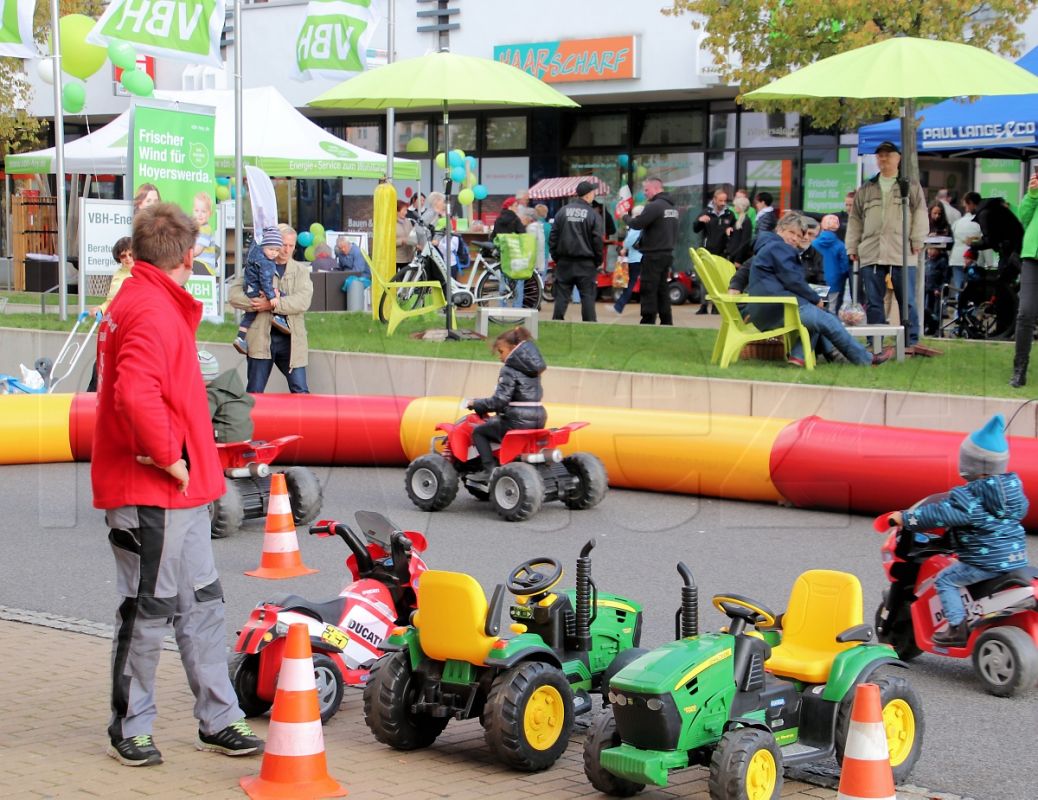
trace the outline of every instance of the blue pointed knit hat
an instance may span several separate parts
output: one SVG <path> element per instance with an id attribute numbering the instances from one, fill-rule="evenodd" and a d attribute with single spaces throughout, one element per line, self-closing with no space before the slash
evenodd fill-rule
<path id="1" fill-rule="evenodd" d="M 994 475 L 1004 473 L 1007 469 L 1009 457 L 1009 447 L 1005 435 L 1006 422 L 1002 414 L 996 414 L 983 426 L 966 437 L 960 447 L 959 464 L 959 472 L 962 477 L 973 478 L 985 474 Z"/>

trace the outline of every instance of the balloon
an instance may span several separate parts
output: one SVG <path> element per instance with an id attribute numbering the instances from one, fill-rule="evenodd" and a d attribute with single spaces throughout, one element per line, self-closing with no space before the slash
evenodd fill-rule
<path id="1" fill-rule="evenodd" d="M 315 257 L 315 247 L 312 245 L 305 248 L 304 252 L 304 256 L 305 260 L 310 262 L 314 261 Z"/>
<path id="2" fill-rule="evenodd" d="M 645 178 L 648 173 L 648 169 L 642 165 L 638 165 L 635 171 L 636 177 L 639 179 Z"/>
<path id="3" fill-rule="evenodd" d="M 312 243 L 315 247 L 326 242 L 326 236 L 324 230 L 318 234 L 313 235 Z"/>
<path id="4" fill-rule="evenodd" d="M 84 107 L 86 96 L 86 90 L 84 85 L 77 81 L 72 81 L 64 85 L 62 89 L 62 107 L 66 113 L 73 114 L 79 113 Z"/>
<path id="5" fill-rule="evenodd" d="M 112 64 L 125 70 L 132 70 L 136 68 L 136 50 L 134 46 L 127 42 L 116 40 L 110 40 L 108 46 L 107 51 L 108 57 Z"/>
<path id="6" fill-rule="evenodd" d="M 231 197 L 231 191 L 227 185 L 216 185 L 215 194 L 217 201 L 228 201 Z"/>
<path id="7" fill-rule="evenodd" d="M 428 141 L 423 137 L 417 136 L 410 139 L 405 146 L 405 152 L 427 152 L 429 148 Z"/>
<path id="8" fill-rule="evenodd" d="M 477 161 L 475 157 L 471 156 L 465 156 L 465 165 L 468 171 L 475 172 L 477 168 Z"/>
<path id="9" fill-rule="evenodd" d="M 405 197 L 410 198 L 411 198 L 414 193 L 414 191 L 412 187 L 408 186 L 409 187 L 405 187 L 404 193 Z"/>
<path id="10" fill-rule="evenodd" d="M 482 200 L 486 199 L 489 193 L 487 187 L 481 184 L 476 184 L 472 189 L 475 199 Z"/>
<path id="11" fill-rule="evenodd" d="M 323 236 L 325 232 L 324 226 L 319 222 L 313 222 L 309 227 L 309 231 L 315 238 L 319 236 Z"/>
<path id="12" fill-rule="evenodd" d="M 634 199 L 636 204 L 642 204 L 646 202 L 646 195 L 640 191 L 635 194 Z"/>
<path id="13" fill-rule="evenodd" d="M 441 169 L 446 169 L 446 158 L 445 154 L 441 152 L 437 154 L 435 158 L 435 165 Z"/>
<path id="14" fill-rule="evenodd" d="M 463 166 L 455 166 L 451 168 L 450 173 L 451 180 L 455 182 L 460 183 L 465 180 L 466 174 Z"/>
<path id="15" fill-rule="evenodd" d="M 54 72 L 54 61 L 48 58 L 43 58 L 36 62 L 36 67 L 37 73 L 41 80 L 48 84 L 53 85 L 55 79 Z"/>
<path id="16" fill-rule="evenodd" d="M 620 154 L 617 158 L 617 162 L 619 167 L 625 169 L 629 166 L 630 162 L 630 157 L 626 154 Z"/>
<path id="17" fill-rule="evenodd" d="M 474 192 L 470 189 L 467 188 L 460 191 L 457 196 L 458 201 L 461 205 L 466 206 L 471 205 L 475 199 Z"/>
<path id="18" fill-rule="evenodd" d="M 314 243 L 314 236 L 308 231 L 303 231 L 297 235 L 297 241 L 300 246 L 307 248 Z"/>
<path id="19" fill-rule="evenodd" d="M 477 176 L 469 172 L 464 179 L 463 186 L 467 188 L 471 188 L 475 186 L 477 182 Z"/>
<path id="20" fill-rule="evenodd" d="M 232 184 L 229 188 L 231 198 L 233 199 L 237 197 L 237 187 Z"/>
<path id="21" fill-rule="evenodd" d="M 124 70 L 120 82 L 125 89 L 130 93 L 136 96 L 143 97 L 149 97 L 153 94 L 154 88 L 154 83 L 152 79 L 146 72 L 134 69 L 135 70 Z"/>
<path id="22" fill-rule="evenodd" d="M 230 183 L 230 178 L 226 176 L 218 176 L 216 179 L 216 183 L 221 186 L 228 186 Z"/>
<path id="23" fill-rule="evenodd" d="M 464 151 L 460 149 L 455 149 L 450 152 L 449 162 L 451 166 L 464 166 L 466 155 Z"/>
<path id="24" fill-rule="evenodd" d="M 96 20 L 81 14 L 69 14 L 59 20 L 59 33 L 61 44 L 61 66 L 63 71 L 70 75 L 85 80 L 99 70 L 103 65 L 108 55 L 106 49 L 86 42 L 86 37 L 96 24 Z"/>

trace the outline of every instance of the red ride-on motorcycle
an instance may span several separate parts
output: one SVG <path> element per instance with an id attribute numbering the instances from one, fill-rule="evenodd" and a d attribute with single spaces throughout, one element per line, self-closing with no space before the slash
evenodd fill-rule
<path id="1" fill-rule="evenodd" d="M 932 635 L 945 626 L 942 608 L 934 583 L 935 576 L 954 561 L 954 529 L 912 533 L 894 525 L 889 512 L 875 518 L 874 529 L 888 535 L 882 550 L 883 566 L 891 585 L 883 594 L 883 599 L 876 613 L 875 626 L 881 641 L 891 644 L 903 660 L 908 661 L 923 652 L 955 658 L 971 657 L 976 672 L 988 693 L 1006 697 L 1030 689 L 1038 679 L 1038 567 L 1025 567 L 961 588 L 970 634 L 965 647 L 944 647 L 933 644 Z M 926 498 L 923 503 L 940 499 L 940 494 Z"/>
<path id="2" fill-rule="evenodd" d="M 237 533 L 247 520 L 264 518 L 267 514 L 270 492 L 270 473 L 281 470 L 285 476 L 294 521 L 297 526 L 307 525 L 316 519 L 320 511 L 323 499 L 322 486 L 313 471 L 305 467 L 271 468 L 271 464 L 286 446 L 302 438 L 297 435 L 289 435 L 269 441 L 251 441 L 231 443 L 217 443 L 217 449 L 225 476 L 225 494 L 209 505 L 212 538 L 223 538 Z"/>
<path id="3" fill-rule="evenodd" d="M 499 516 L 508 521 L 523 521 L 538 512 L 544 501 L 560 500 L 570 509 L 579 510 L 591 508 L 601 502 L 608 489 L 607 473 L 602 462 L 592 454 L 580 452 L 564 457 L 558 448 L 567 443 L 572 432 L 587 426 L 587 422 L 573 422 L 560 428 L 544 429 L 520 429 L 508 431 L 495 451 L 499 466 L 493 471 L 489 485 L 473 482 L 468 477 L 482 468 L 472 440 L 473 429 L 484 421 L 474 412 L 453 423 L 440 423 L 435 430 L 442 432 L 433 437 L 429 453 L 414 459 L 406 470 L 405 485 L 408 496 L 417 507 L 425 511 L 439 511 L 449 506 L 456 496 L 460 485 L 480 501 L 488 500 Z"/>
<path id="4" fill-rule="evenodd" d="M 229 671 L 241 708 L 247 716 L 258 716 L 268 711 L 273 703 L 288 630 L 291 623 L 302 622 L 309 627 L 321 717 L 324 723 L 336 713 L 343 699 L 344 685 L 362 686 L 367 680 L 370 665 L 382 654 L 381 645 L 395 626 L 406 625 L 417 605 L 416 591 L 418 576 L 428 568 L 419 554 L 428 546 L 422 533 L 400 530 L 381 514 L 359 510 L 355 515 L 360 534 L 341 522 L 322 521 L 311 527 L 309 532 L 321 537 L 340 536 L 352 552 L 345 563 L 353 579 L 334 600 L 315 602 L 293 595 L 258 603 L 238 636 Z"/>

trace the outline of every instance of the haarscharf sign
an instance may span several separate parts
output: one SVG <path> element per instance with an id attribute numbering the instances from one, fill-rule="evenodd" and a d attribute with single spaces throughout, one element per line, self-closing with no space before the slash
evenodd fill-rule
<path id="1" fill-rule="evenodd" d="M 632 35 L 589 39 L 577 39 L 530 43 L 494 45 L 493 59 L 512 65 L 548 83 L 629 79 L 638 77 L 636 54 L 637 37 Z"/>

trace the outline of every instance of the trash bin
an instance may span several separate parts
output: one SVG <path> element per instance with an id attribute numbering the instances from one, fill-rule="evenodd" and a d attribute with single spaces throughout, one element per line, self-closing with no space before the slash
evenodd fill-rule
<path id="1" fill-rule="evenodd" d="M 346 291 L 347 295 L 347 311 L 363 311 L 365 305 L 364 300 L 365 288 L 364 284 L 360 279 L 350 281 Z"/>
<path id="2" fill-rule="evenodd" d="M 33 253 L 27 253 L 25 259 L 25 292 L 46 292 L 54 288 L 58 283 L 58 259 L 56 255 Z"/>

